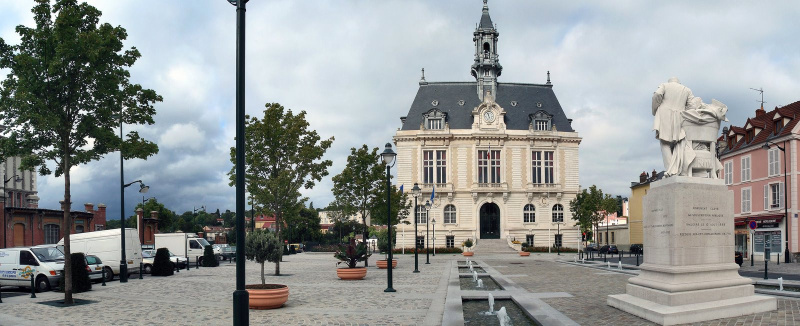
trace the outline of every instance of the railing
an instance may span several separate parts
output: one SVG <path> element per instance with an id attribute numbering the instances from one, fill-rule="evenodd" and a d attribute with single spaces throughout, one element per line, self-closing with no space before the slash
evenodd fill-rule
<path id="1" fill-rule="evenodd" d="M 560 184 L 552 183 L 533 183 L 535 184 L 530 184 L 532 188 L 546 189 L 550 189 L 562 187 L 561 186 Z"/>
<path id="2" fill-rule="evenodd" d="M 478 187 L 485 188 L 498 188 L 502 187 L 502 183 L 478 183 Z"/>

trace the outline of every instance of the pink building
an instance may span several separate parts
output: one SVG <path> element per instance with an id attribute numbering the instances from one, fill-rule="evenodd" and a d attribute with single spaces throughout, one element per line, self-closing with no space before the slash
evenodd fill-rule
<path id="1" fill-rule="evenodd" d="M 743 127 L 732 126 L 724 129 L 719 141 L 720 157 L 724 169 L 722 175 L 728 188 L 733 191 L 734 197 L 735 247 L 737 251 L 741 251 L 748 257 L 752 251 L 756 259 L 763 260 L 765 252 L 771 252 L 770 258 L 774 261 L 779 253 L 783 261 L 787 242 L 790 252 L 795 253 L 800 251 L 797 207 L 800 196 L 797 185 L 800 163 L 798 154 L 800 135 L 800 102 L 796 102 L 767 112 L 762 108 L 755 111 L 755 117 L 748 118 Z M 755 222 L 756 229 L 751 231 L 749 227 L 750 222 Z M 788 182 L 788 197 L 784 186 Z M 788 240 L 786 232 L 788 222 Z M 787 167 L 786 160 L 790 161 Z"/>

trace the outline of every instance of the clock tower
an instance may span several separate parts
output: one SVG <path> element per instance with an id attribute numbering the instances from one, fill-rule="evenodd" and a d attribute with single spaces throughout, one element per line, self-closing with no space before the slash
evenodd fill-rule
<path id="1" fill-rule="evenodd" d="M 497 83 L 497 77 L 499 77 L 502 71 L 497 52 L 497 42 L 499 34 L 493 24 L 489 14 L 487 0 L 484 0 L 481 19 L 476 29 L 473 34 L 473 41 L 475 45 L 475 55 L 474 62 L 471 67 L 471 75 L 476 78 L 477 84 L 477 90 L 478 97 L 482 100 L 487 91 L 496 97 Z"/>

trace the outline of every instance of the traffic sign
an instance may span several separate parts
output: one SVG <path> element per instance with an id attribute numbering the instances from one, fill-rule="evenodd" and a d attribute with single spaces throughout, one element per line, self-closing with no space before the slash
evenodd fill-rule
<path id="1" fill-rule="evenodd" d="M 750 221 L 749 224 L 749 228 L 753 230 L 755 230 L 757 227 L 757 222 L 755 221 Z"/>

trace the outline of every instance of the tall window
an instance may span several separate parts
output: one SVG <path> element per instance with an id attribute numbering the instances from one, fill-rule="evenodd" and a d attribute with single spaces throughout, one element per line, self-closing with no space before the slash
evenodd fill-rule
<path id="1" fill-rule="evenodd" d="M 783 129 L 784 125 L 783 119 L 781 117 L 781 119 L 774 121 L 774 134 L 779 134 L 782 129 Z"/>
<path id="2" fill-rule="evenodd" d="M 523 213 L 524 217 L 524 223 L 531 223 L 535 222 L 535 206 L 531 204 L 526 204 L 528 205 L 525 205 Z"/>
<path id="3" fill-rule="evenodd" d="M 489 151 L 485 150 L 478 150 L 478 183 L 500 183 L 500 161 L 500 150 L 493 150 Z"/>
<path id="4" fill-rule="evenodd" d="M 766 210 L 779 208 L 783 208 L 784 198 L 783 183 L 771 183 L 773 184 L 764 185 L 764 209 Z"/>
<path id="5" fill-rule="evenodd" d="M 779 148 L 771 148 L 768 152 L 768 176 L 777 176 L 780 172 L 780 163 Z"/>
<path id="6" fill-rule="evenodd" d="M 750 181 L 750 156 L 746 156 L 741 159 L 741 182 L 745 182 Z"/>
<path id="7" fill-rule="evenodd" d="M 741 213 L 746 213 L 751 212 L 751 188 L 745 188 L 741 189 Z"/>
<path id="8" fill-rule="evenodd" d="M 562 234 L 555 234 L 555 238 L 554 245 L 556 247 L 562 247 Z"/>
<path id="9" fill-rule="evenodd" d="M 563 222 L 564 213 L 563 212 L 563 207 L 561 204 L 557 204 L 552 207 L 552 222 Z"/>
<path id="10" fill-rule="evenodd" d="M 532 154 L 532 184 L 542 184 L 542 172 L 543 165 L 542 156 L 542 152 L 534 151 Z"/>
<path id="11" fill-rule="evenodd" d="M 446 248 L 454 248 L 454 236 L 450 235 L 446 236 Z"/>
<path id="12" fill-rule="evenodd" d="M 535 130 L 540 131 L 544 131 L 548 130 L 548 121 L 546 120 L 535 120 Z"/>
<path id="13" fill-rule="evenodd" d="M 55 244 L 59 242 L 60 238 L 60 226 L 56 224 L 47 224 L 43 226 L 44 234 L 44 244 Z"/>
<path id="14" fill-rule="evenodd" d="M 423 182 L 428 184 L 435 183 L 446 183 L 446 150 L 425 150 L 423 153 Z"/>
<path id="15" fill-rule="evenodd" d="M 612 237 L 610 239 L 612 244 L 615 244 L 615 233 L 613 232 L 612 231 L 610 236 Z"/>
<path id="16" fill-rule="evenodd" d="M 419 224 L 423 224 L 427 223 L 427 212 L 425 208 L 425 206 L 419 205 L 417 207 L 417 223 Z"/>
<path id="17" fill-rule="evenodd" d="M 537 184 L 554 184 L 554 152 L 550 151 L 534 151 L 532 154 L 532 183 Z"/>
<path id="18" fill-rule="evenodd" d="M 725 184 L 730 186 L 733 182 L 733 162 L 731 161 L 726 161 L 724 165 L 724 172 Z"/>
<path id="19" fill-rule="evenodd" d="M 417 248 L 421 249 L 425 248 L 425 237 L 423 236 L 417 236 L 416 241 Z"/>
<path id="20" fill-rule="evenodd" d="M 455 224 L 456 222 L 456 209 L 454 205 L 450 204 L 444 207 L 444 223 L 447 224 Z"/>
<path id="21" fill-rule="evenodd" d="M 528 246 L 534 246 L 534 235 L 530 234 L 529 234 L 527 235 L 526 236 L 526 242 Z"/>
<path id="22" fill-rule="evenodd" d="M 434 118 L 432 119 L 428 119 L 428 124 L 427 129 L 437 130 L 442 129 L 442 119 L 438 118 Z"/>
<path id="23" fill-rule="evenodd" d="M 436 150 L 436 183 L 447 183 L 446 176 L 446 150 Z"/>

